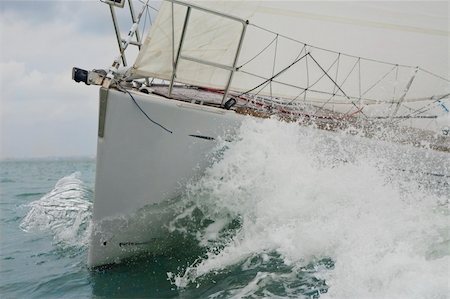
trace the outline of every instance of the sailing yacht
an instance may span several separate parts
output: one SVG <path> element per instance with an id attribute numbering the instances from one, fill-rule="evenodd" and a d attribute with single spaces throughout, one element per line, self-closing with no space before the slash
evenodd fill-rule
<path id="1" fill-rule="evenodd" d="M 173 199 L 183 193 L 186 183 L 199 176 L 211 162 L 218 140 L 231 139 L 243 121 L 248 118 L 274 118 L 328 131 L 357 130 L 362 136 L 422 146 L 425 140 L 429 148 L 448 151 L 450 147 L 448 136 L 437 130 L 428 130 L 424 124 L 434 120 L 447 110 L 450 94 L 448 74 L 443 76 L 420 66 L 400 64 L 357 56 L 315 46 L 298 38 L 306 28 L 298 27 L 298 20 L 309 15 L 301 12 L 301 2 L 213 1 L 162 1 L 155 20 L 143 39 L 140 33 L 155 9 L 145 2 L 139 12 L 135 13 L 132 1 L 128 2 L 133 24 L 126 38 L 121 38 L 115 8 L 124 9 L 125 0 L 104 0 L 110 9 L 119 46 L 120 54 L 108 69 L 87 71 L 74 67 L 72 75 L 75 81 L 99 86 L 99 116 L 93 225 L 89 249 L 88 266 L 94 267 L 112 264 L 144 252 L 156 254 L 165 252 L 164 227 L 174 214 L 167 207 Z M 139 52 L 132 66 L 126 65 L 125 50 L 131 45 L 138 46 Z M 449 36 L 447 32 L 435 31 L 430 34 Z"/>

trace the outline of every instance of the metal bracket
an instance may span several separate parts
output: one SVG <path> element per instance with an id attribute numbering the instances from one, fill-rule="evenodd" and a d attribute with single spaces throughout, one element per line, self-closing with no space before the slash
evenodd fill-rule
<path id="1" fill-rule="evenodd" d="M 177 54 L 173 67 L 173 71 L 168 93 L 169 97 L 171 96 L 173 88 L 174 82 L 176 76 L 176 72 L 181 53 L 182 47 L 184 42 L 185 34 L 186 32 L 189 19 L 191 10 L 191 6 L 188 6 L 185 19 L 184 21 L 183 28 L 177 53 Z"/>
<path id="2" fill-rule="evenodd" d="M 105 70 L 95 70 L 89 71 L 74 67 L 73 66 L 72 73 L 72 79 L 77 82 L 83 82 L 87 85 L 101 85 L 103 81 L 107 74 Z"/>

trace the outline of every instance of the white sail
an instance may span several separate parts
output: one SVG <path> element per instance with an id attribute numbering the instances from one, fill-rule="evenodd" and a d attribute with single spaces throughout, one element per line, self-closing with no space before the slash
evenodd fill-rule
<path id="1" fill-rule="evenodd" d="M 181 52 L 182 56 L 194 58 L 216 63 L 231 68 L 236 54 L 237 46 L 243 26 L 241 22 L 195 9 L 191 12 Z M 177 54 L 187 10 L 186 6 L 164 1 L 161 6 L 157 19 L 154 23 L 134 66 L 136 74 L 170 80 L 173 72 L 173 63 Z M 221 89 L 225 88 L 226 79 L 229 75 L 229 71 L 183 59 L 181 59 L 177 68 L 176 81 L 189 84 Z M 249 17 L 256 6 L 257 2 L 238 2 L 234 1 L 218 2 L 198 1 L 202 7 L 225 13 L 244 12 L 239 17 Z"/>
<path id="2" fill-rule="evenodd" d="M 143 45 L 133 68 L 134 76 L 154 77 L 202 87 L 226 90 L 230 82 L 229 90 L 239 93 L 249 93 L 311 103 L 317 106 L 342 112 L 373 104 L 385 110 L 395 110 L 397 114 L 407 113 L 397 103 L 416 102 L 419 98 L 430 99 L 434 96 L 441 96 L 449 93 L 448 68 L 448 55 L 440 54 L 438 66 L 446 66 L 437 70 L 443 76 L 437 77 L 424 69 L 411 65 L 394 64 L 339 53 L 308 45 L 300 41 L 305 33 L 317 29 L 309 26 L 308 20 L 317 20 L 357 26 L 363 33 L 365 28 L 396 31 L 408 37 L 420 35 L 423 41 L 435 41 L 439 45 L 448 45 L 449 31 L 440 24 L 408 23 L 391 18 L 387 20 L 379 20 L 375 11 L 371 16 L 363 15 L 359 17 L 336 17 L 304 12 L 305 2 L 289 1 L 285 2 L 253 1 L 164 1 L 157 18 Z M 185 26 L 186 15 L 188 8 L 185 4 L 193 5 Z M 343 35 L 329 37 L 338 40 L 347 38 Z M 431 59 L 443 50 L 429 54 Z M 354 45 L 359 41 L 347 41 Z M 184 29 L 184 38 L 179 49 Z M 242 47 L 238 46 L 243 36 Z M 401 58 L 398 53 L 392 56 Z M 415 53 L 418 49 L 409 49 Z"/>

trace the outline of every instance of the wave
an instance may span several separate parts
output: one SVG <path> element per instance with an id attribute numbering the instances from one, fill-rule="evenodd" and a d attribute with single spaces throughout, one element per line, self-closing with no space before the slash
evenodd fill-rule
<path id="1" fill-rule="evenodd" d="M 63 246 L 86 247 L 89 239 L 92 210 L 92 191 L 82 182 L 80 172 L 76 172 L 60 179 L 52 190 L 41 198 L 26 205 L 30 209 L 20 224 L 20 228 L 27 232 L 42 232 L 51 233 L 56 244 Z"/>
<path id="2" fill-rule="evenodd" d="M 450 262 L 448 208 L 448 176 L 440 177 L 446 184 L 425 184 L 411 176 L 411 171 L 425 173 L 419 177 L 429 182 L 435 178 L 426 176 L 426 172 L 450 173 L 449 155 L 415 148 L 303 128 L 293 123 L 285 123 L 274 120 L 249 120 L 243 124 L 234 142 L 224 142 L 220 145 L 221 159 L 215 162 L 198 182 L 193 183 L 184 199 L 187 208 L 171 225 L 172 230 L 183 231 L 183 224 L 177 227 L 176 222 L 182 223 L 198 210 L 206 220 L 201 228 L 184 230 L 196 237 L 200 245 L 206 248 L 206 254 L 178 273 L 167 273 L 173 284 L 182 289 L 207 281 L 217 281 L 218 276 L 238 270 L 244 272 L 253 269 L 251 277 L 210 296 L 211 298 L 246 297 L 277 297 L 320 296 L 324 298 L 446 298 L 449 292 L 448 279 L 448 266 Z M 447 189 L 435 191 L 436 186 Z"/>

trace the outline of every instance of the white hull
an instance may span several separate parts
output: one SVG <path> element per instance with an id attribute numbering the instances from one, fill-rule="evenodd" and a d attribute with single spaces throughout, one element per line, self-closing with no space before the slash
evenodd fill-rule
<path id="1" fill-rule="evenodd" d="M 207 166 L 210 159 L 209 155 L 215 147 L 217 138 L 232 133 L 245 117 L 231 111 L 172 100 L 156 95 L 131 92 L 138 105 L 155 121 L 167 128 L 171 133 L 153 123 L 141 112 L 128 93 L 112 89 L 100 91 L 100 114 L 93 221 L 93 229 L 89 248 L 88 267 L 94 267 L 113 263 L 142 251 L 157 252 L 154 240 L 160 238 L 163 233 L 162 227 L 171 217 L 170 213 L 164 206 L 165 202 L 181 194 L 186 182 L 202 172 Z"/>
<path id="2" fill-rule="evenodd" d="M 174 218 L 173 209 L 177 197 L 183 192 L 187 182 L 202 174 L 217 151 L 217 139 L 231 137 L 246 117 L 231 110 L 227 110 L 168 99 L 154 94 L 146 94 L 130 91 L 131 95 L 114 89 L 107 91 L 102 89 L 100 93 L 100 113 L 93 223 L 93 228 L 89 249 L 88 266 L 93 267 L 111 264 L 143 252 L 154 254 L 164 253 L 168 247 L 167 230 L 165 226 Z M 376 149 L 377 154 L 391 159 L 393 168 L 422 174 L 445 173 L 445 166 L 441 169 L 428 169 L 424 166 L 440 165 L 439 159 L 443 159 L 441 155 L 429 155 L 427 150 L 386 142 L 346 135 L 347 142 L 353 145 L 356 152 L 367 152 L 369 148 Z M 405 155 L 423 163 L 412 168 Z M 324 136 L 334 133 L 323 131 Z M 151 118 L 149 120 L 139 107 Z M 131 94 L 137 103 L 136 105 L 132 99 Z"/>

